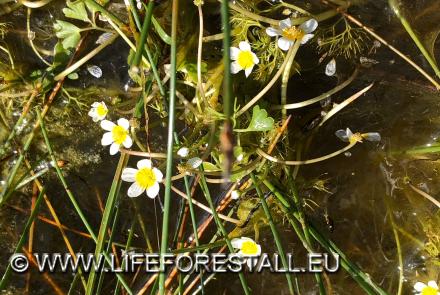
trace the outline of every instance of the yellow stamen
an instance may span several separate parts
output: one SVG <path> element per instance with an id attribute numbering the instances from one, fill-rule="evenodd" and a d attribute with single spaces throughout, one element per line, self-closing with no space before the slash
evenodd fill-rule
<path id="1" fill-rule="evenodd" d="M 153 186 L 156 182 L 156 176 L 151 168 L 141 168 L 136 174 L 135 179 L 138 185 L 144 189 L 147 189 Z"/>
<path id="2" fill-rule="evenodd" d="M 437 295 L 438 290 L 432 287 L 428 286 L 426 286 L 426 287 L 422 289 L 421 294 L 422 295 Z"/>
<path id="3" fill-rule="evenodd" d="M 123 128 L 124 127 L 119 126 L 115 126 L 112 131 L 112 135 L 113 139 L 114 142 L 120 145 L 124 142 L 128 135 L 128 131 Z"/>
<path id="4" fill-rule="evenodd" d="M 286 28 L 282 30 L 282 36 L 292 41 L 300 40 L 304 37 L 305 33 L 302 30 L 295 27 L 289 27 L 291 28 Z"/>
<path id="5" fill-rule="evenodd" d="M 104 106 L 105 105 L 99 104 L 96 109 L 96 114 L 97 112 L 98 116 L 102 117 L 106 115 L 108 111 Z"/>
<path id="6" fill-rule="evenodd" d="M 249 51 L 240 51 L 237 58 L 237 62 L 242 69 L 246 69 L 251 67 L 254 66 L 254 59 L 252 53 Z"/>
<path id="7" fill-rule="evenodd" d="M 244 241 L 242 244 L 241 250 L 244 255 L 254 255 L 258 253 L 258 248 L 256 243 L 252 241 Z"/>

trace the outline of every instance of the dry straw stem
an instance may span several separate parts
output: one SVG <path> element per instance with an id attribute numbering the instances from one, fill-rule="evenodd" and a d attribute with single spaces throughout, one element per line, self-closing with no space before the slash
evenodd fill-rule
<path id="1" fill-rule="evenodd" d="M 408 184 L 413 191 L 414 191 L 434 204 L 435 205 L 440 209 L 440 202 L 433 197 L 427 193 L 417 188 L 410 183 L 408 183 Z"/>

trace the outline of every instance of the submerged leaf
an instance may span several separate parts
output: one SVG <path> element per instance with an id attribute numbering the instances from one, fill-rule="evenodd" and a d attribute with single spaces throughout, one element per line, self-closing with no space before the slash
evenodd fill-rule
<path id="1" fill-rule="evenodd" d="M 251 121 L 249 125 L 246 129 L 237 129 L 234 131 L 239 132 L 248 132 L 257 131 L 259 132 L 272 130 L 274 126 L 274 119 L 268 116 L 267 111 L 264 109 L 260 109 L 260 108 L 257 104 L 255 107 L 254 105 Z"/>
<path id="2" fill-rule="evenodd" d="M 64 14 L 66 17 L 81 20 L 86 22 L 90 22 L 84 2 L 79 1 L 75 2 L 69 2 L 71 1 L 67 2 L 67 7 L 62 10 Z"/>
<path id="3" fill-rule="evenodd" d="M 62 39 L 62 44 L 65 49 L 75 48 L 78 44 L 80 39 L 80 28 L 70 23 L 65 21 L 57 20 L 54 26 L 56 32 L 56 36 L 60 39 Z"/>

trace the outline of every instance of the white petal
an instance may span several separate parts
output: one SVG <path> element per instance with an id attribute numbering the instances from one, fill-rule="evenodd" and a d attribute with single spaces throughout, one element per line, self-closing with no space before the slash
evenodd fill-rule
<path id="1" fill-rule="evenodd" d="M 112 145 L 110 147 L 110 155 L 114 155 L 118 153 L 119 151 L 120 145 L 116 143 L 112 143 Z"/>
<path id="2" fill-rule="evenodd" d="M 104 146 L 105 146 L 109 145 L 113 143 L 113 139 L 112 134 L 111 132 L 107 132 L 103 134 L 103 136 L 101 140 L 101 144 Z"/>
<path id="3" fill-rule="evenodd" d="M 98 102 L 94 102 L 91 106 L 96 108 L 97 107 L 101 104 Z"/>
<path id="4" fill-rule="evenodd" d="M 417 282 L 414 286 L 414 289 L 419 292 L 420 292 L 425 288 L 426 288 L 427 285 L 421 282 Z"/>
<path id="5" fill-rule="evenodd" d="M 333 76 L 336 72 L 336 62 L 334 58 L 329 62 L 327 64 L 325 70 L 325 74 L 328 76 Z"/>
<path id="6" fill-rule="evenodd" d="M 432 288 L 436 289 L 437 290 L 439 289 L 437 283 L 435 281 L 431 280 L 432 281 L 429 281 L 427 285 Z"/>
<path id="7" fill-rule="evenodd" d="M 251 47 L 249 43 L 245 41 L 241 41 L 239 44 L 239 46 L 240 50 L 245 51 L 251 51 Z"/>
<path id="8" fill-rule="evenodd" d="M 290 18 L 286 18 L 288 19 L 281 20 L 279 23 L 279 26 L 281 30 L 292 27 L 292 24 Z"/>
<path id="9" fill-rule="evenodd" d="M 278 39 L 278 47 L 284 51 L 290 50 L 289 49 L 294 43 L 294 41 L 289 40 L 283 37 Z"/>
<path id="10" fill-rule="evenodd" d="M 231 73 L 234 74 L 235 74 L 242 70 L 242 69 L 239 64 L 235 61 L 231 63 Z"/>
<path id="11" fill-rule="evenodd" d="M 259 60 L 256 54 L 252 52 L 253 60 L 254 64 L 258 64 L 259 62 Z"/>
<path id="12" fill-rule="evenodd" d="M 130 136 L 127 136 L 123 143 L 122 143 L 125 148 L 130 148 L 132 146 L 133 142 Z"/>
<path id="13" fill-rule="evenodd" d="M 93 117 L 97 116 L 96 115 L 96 108 L 91 108 L 88 113 L 88 116 Z"/>
<path id="14" fill-rule="evenodd" d="M 117 122 L 119 126 L 123 127 L 126 130 L 130 129 L 129 128 L 129 122 L 128 120 L 124 118 L 119 118 Z"/>
<path id="15" fill-rule="evenodd" d="M 187 147 L 183 147 L 181 148 L 177 151 L 177 155 L 178 155 L 183 158 L 187 157 L 189 153 L 189 149 Z"/>
<path id="16" fill-rule="evenodd" d="M 122 172 L 121 179 L 124 181 L 130 182 L 134 182 L 135 180 L 136 172 L 137 174 L 138 170 L 133 168 L 124 168 L 124 170 Z"/>
<path id="17" fill-rule="evenodd" d="M 230 47 L 230 52 L 231 60 L 236 60 L 238 57 L 239 52 L 240 54 L 240 49 L 239 49 L 236 47 Z"/>
<path id="18" fill-rule="evenodd" d="M 149 188 L 148 188 L 146 192 L 148 197 L 153 199 L 158 195 L 160 188 L 159 184 L 157 183 L 154 184 L 154 185 Z"/>
<path id="19" fill-rule="evenodd" d="M 241 238 L 235 238 L 231 240 L 231 244 L 233 248 L 237 249 L 241 249 L 243 243 L 243 239 Z"/>
<path id="20" fill-rule="evenodd" d="M 281 35 L 281 32 L 279 30 L 272 27 L 268 27 L 267 29 L 266 27 L 266 34 L 270 36 L 271 37 L 273 37 Z"/>
<path id="21" fill-rule="evenodd" d="M 199 157 L 195 157 L 193 158 L 192 158 L 187 161 L 187 165 L 188 165 L 194 169 L 196 169 L 203 163 L 202 159 L 198 158 Z"/>
<path id="22" fill-rule="evenodd" d="M 305 44 L 314 37 L 314 34 L 306 34 L 301 40 L 301 44 Z"/>
<path id="23" fill-rule="evenodd" d="M 147 159 L 144 159 L 137 162 L 137 168 L 139 169 L 146 168 L 150 169 L 152 167 L 152 163 L 151 160 Z"/>
<path id="24" fill-rule="evenodd" d="M 245 76 L 247 77 L 251 74 L 253 67 L 254 66 L 250 67 L 249 67 L 245 69 Z"/>
<path id="25" fill-rule="evenodd" d="M 161 182 L 163 178 L 163 174 L 162 173 L 159 169 L 155 168 L 152 169 L 154 174 L 155 174 L 156 180 L 157 182 Z"/>
<path id="26" fill-rule="evenodd" d="M 93 122 L 97 122 L 101 119 L 100 118 L 99 116 L 95 116 L 92 118 Z"/>
<path id="27" fill-rule="evenodd" d="M 116 125 L 112 122 L 108 120 L 102 120 L 100 124 L 101 128 L 107 131 L 112 131 L 112 130 Z"/>
<path id="28" fill-rule="evenodd" d="M 310 19 L 308 20 L 299 26 L 300 29 L 307 34 L 312 32 L 315 31 L 318 25 L 318 22 L 314 19 Z"/>
<path id="29" fill-rule="evenodd" d="M 143 193 L 144 191 L 145 190 L 141 187 L 135 182 L 129 187 L 129 188 L 127 193 L 129 197 L 137 197 Z"/>

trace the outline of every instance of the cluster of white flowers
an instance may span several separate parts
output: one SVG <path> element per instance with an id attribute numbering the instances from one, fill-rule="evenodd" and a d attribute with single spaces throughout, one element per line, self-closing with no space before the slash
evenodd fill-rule
<path id="1" fill-rule="evenodd" d="M 314 37 L 313 33 L 316 29 L 319 23 L 314 19 L 309 19 L 298 27 L 293 25 L 290 18 L 280 21 L 278 27 L 269 27 L 265 30 L 267 34 L 272 37 L 278 37 L 277 43 L 279 48 L 284 51 L 286 51 L 297 42 L 304 44 Z M 238 47 L 230 47 L 230 53 L 232 62 L 231 65 L 231 73 L 236 74 L 243 70 L 245 72 L 245 76 L 248 77 L 255 65 L 259 63 L 259 60 L 257 56 L 251 49 L 251 45 L 246 41 L 241 41 Z"/>

